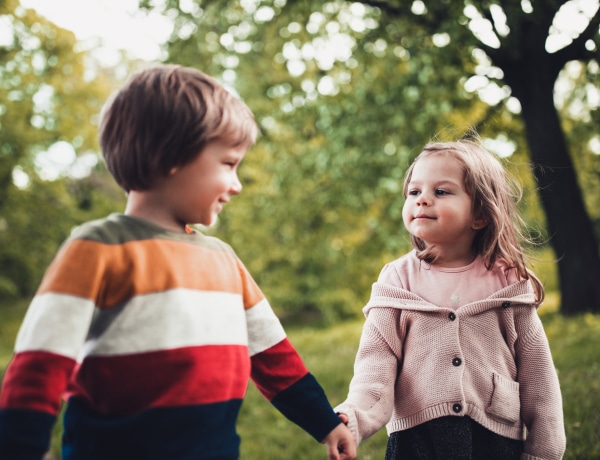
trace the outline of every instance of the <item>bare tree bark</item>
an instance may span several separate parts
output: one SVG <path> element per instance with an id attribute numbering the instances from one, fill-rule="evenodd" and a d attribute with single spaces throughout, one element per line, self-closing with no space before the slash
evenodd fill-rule
<path id="1" fill-rule="evenodd" d="M 541 200 L 546 216 L 551 245 L 559 259 L 558 266 L 561 295 L 561 312 L 571 314 L 586 311 L 600 311 L 600 259 L 598 242 L 585 206 L 554 101 L 554 86 L 560 71 L 569 60 L 590 58 L 584 46 L 584 41 L 598 34 L 598 24 L 600 13 L 597 13 L 584 33 L 568 47 L 552 55 L 545 50 L 545 41 L 558 5 L 532 15 L 512 16 L 510 38 L 501 49 L 486 49 L 494 64 L 503 69 L 505 82 L 511 87 L 513 95 L 520 101 L 529 149 Z"/>

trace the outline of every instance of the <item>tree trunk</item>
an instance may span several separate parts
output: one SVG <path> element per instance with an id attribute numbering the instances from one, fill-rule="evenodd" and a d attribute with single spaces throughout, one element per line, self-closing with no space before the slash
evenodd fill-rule
<path id="1" fill-rule="evenodd" d="M 592 223 L 586 210 L 554 102 L 553 91 L 557 73 L 540 61 L 529 59 L 527 63 L 523 61 L 511 66 L 504 66 L 505 78 L 520 102 L 529 147 L 542 204 L 547 218 L 547 226 L 551 244 L 558 259 L 558 270 L 561 294 L 561 313 L 572 314 L 587 311 L 600 311 L 600 259 L 598 243 L 594 234 Z"/>

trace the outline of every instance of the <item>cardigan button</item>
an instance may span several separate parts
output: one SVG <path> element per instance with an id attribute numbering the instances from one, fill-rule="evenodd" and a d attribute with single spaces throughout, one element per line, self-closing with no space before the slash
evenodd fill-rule
<path id="1" fill-rule="evenodd" d="M 456 316 L 454 312 L 450 312 L 448 315 L 448 318 L 452 321 L 454 321 L 456 318 Z"/>
<path id="2" fill-rule="evenodd" d="M 508 308 L 510 306 L 510 302 L 508 301 L 503 302 L 501 305 L 503 308 Z"/>
<path id="3" fill-rule="evenodd" d="M 452 360 L 452 364 L 457 367 L 461 365 L 462 364 L 462 360 L 461 359 L 457 357 Z"/>
<path id="4" fill-rule="evenodd" d="M 455 403 L 452 407 L 453 411 L 456 413 L 460 413 L 462 410 L 462 405 L 458 403 Z"/>

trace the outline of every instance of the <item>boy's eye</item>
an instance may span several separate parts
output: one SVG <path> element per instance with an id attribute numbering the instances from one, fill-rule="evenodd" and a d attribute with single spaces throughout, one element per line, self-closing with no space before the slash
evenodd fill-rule
<path id="1" fill-rule="evenodd" d="M 409 190 L 408 195 L 417 196 L 419 194 L 419 190 L 415 189 L 411 189 L 413 190 Z"/>
<path id="2" fill-rule="evenodd" d="M 448 191 L 440 189 L 437 189 L 436 191 L 436 195 L 448 195 L 449 193 Z"/>

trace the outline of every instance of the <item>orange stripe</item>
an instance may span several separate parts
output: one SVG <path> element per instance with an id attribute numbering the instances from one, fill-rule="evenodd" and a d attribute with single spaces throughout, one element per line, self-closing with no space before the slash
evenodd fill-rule
<path id="1" fill-rule="evenodd" d="M 237 263 L 242 280 L 243 290 L 244 308 L 248 309 L 256 305 L 265 298 L 264 295 L 246 268 L 238 258 Z"/>
<path id="2" fill-rule="evenodd" d="M 52 292 L 75 295 L 93 300 L 99 308 L 110 308 L 120 304 L 135 296 L 177 288 L 235 293 L 243 295 L 245 308 L 250 308 L 261 300 L 264 296 L 241 262 L 231 253 L 199 245 L 159 239 L 128 242 L 120 245 L 110 245 L 88 240 L 73 240 L 63 247 L 48 269 L 43 281 L 38 290 L 38 294 Z"/>

